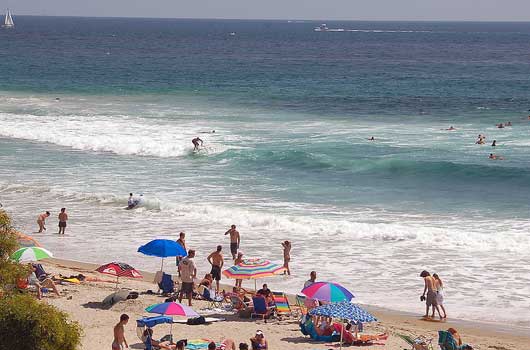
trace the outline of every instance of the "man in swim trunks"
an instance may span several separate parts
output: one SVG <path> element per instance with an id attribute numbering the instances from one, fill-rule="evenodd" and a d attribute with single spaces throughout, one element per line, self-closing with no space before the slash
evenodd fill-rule
<path id="1" fill-rule="evenodd" d="M 221 277 L 221 270 L 223 266 L 224 262 L 224 261 L 223 257 L 221 253 L 222 247 L 221 245 L 217 245 L 216 251 L 212 252 L 207 258 L 208 262 L 212 265 L 211 272 L 212 278 L 216 280 L 217 293 L 218 291 L 219 293 L 219 284 Z"/>
<path id="2" fill-rule="evenodd" d="M 46 230 L 45 224 L 46 218 L 50 216 L 50 212 L 48 211 L 47 211 L 44 213 L 39 215 L 37 221 L 38 226 L 39 224 L 39 229 L 38 233 L 40 233 L 44 231 L 42 230 Z"/>
<path id="3" fill-rule="evenodd" d="M 185 238 L 185 234 L 184 232 L 180 232 L 179 234 L 179 238 L 176 242 L 179 244 L 186 250 Z M 181 256 L 176 256 L 176 261 L 177 271 L 180 261 L 184 258 Z M 179 277 L 180 275 L 180 270 L 179 272 Z"/>
<path id="4" fill-rule="evenodd" d="M 65 234 L 65 230 L 68 218 L 68 216 L 66 212 L 64 211 L 66 210 L 65 208 L 61 208 L 61 211 L 58 216 L 59 222 L 59 230 L 58 234 Z"/>
<path id="5" fill-rule="evenodd" d="M 124 326 L 128 323 L 129 317 L 127 314 L 122 314 L 120 317 L 120 322 L 115 325 L 114 328 L 114 339 L 112 345 L 112 350 L 122 350 L 126 348 L 128 348 L 128 344 L 125 338 L 124 333 Z M 125 343 L 125 347 L 123 346 Z"/>
<path id="6" fill-rule="evenodd" d="M 231 225 L 231 227 L 227 232 L 226 230 L 225 235 L 230 234 L 230 248 L 234 261 L 236 258 L 237 254 L 240 244 L 240 235 L 238 231 L 236 229 L 236 225 Z"/>
<path id="7" fill-rule="evenodd" d="M 424 286 L 424 290 L 421 299 L 426 301 L 426 314 L 422 317 L 427 318 L 429 317 L 429 308 L 432 306 L 433 309 L 438 309 L 437 298 L 437 293 L 435 287 L 435 279 L 431 276 L 429 272 L 424 270 L 420 275 L 424 280 L 425 285 Z M 438 312 L 440 314 L 439 309 Z"/>
<path id="8" fill-rule="evenodd" d="M 193 139 L 192 138 L 192 142 L 194 146 L 194 151 L 200 150 L 199 149 L 199 141 L 202 147 L 203 145 L 203 141 L 198 137 L 197 137 Z"/>
<path id="9" fill-rule="evenodd" d="M 180 304 L 185 293 L 189 301 L 189 306 L 192 307 L 192 301 L 194 281 L 196 277 L 197 271 L 193 259 L 195 256 L 195 251 L 190 249 L 187 256 L 180 262 L 179 267 L 180 274 L 182 283 L 181 290 L 179 294 L 179 302 Z"/>

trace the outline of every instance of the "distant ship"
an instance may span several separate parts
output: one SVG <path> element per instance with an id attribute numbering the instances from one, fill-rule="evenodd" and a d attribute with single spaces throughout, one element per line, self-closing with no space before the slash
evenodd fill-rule
<path id="1" fill-rule="evenodd" d="M 319 26 L 314 28 L 314 31 L 319 32 L 343 32 L 346 30 L 342 28 L 340 28 L 334 29 L 330 28 L 329 29 L 325 23 L 324 23 Z"/>
<path id="2" fill-rule="evenodd" d="M 4 24 L 1 26 L 4 28 L 12 28 L 14 27 L 14 23 L 9 9 L 8 8 L 5 17 Z"/>

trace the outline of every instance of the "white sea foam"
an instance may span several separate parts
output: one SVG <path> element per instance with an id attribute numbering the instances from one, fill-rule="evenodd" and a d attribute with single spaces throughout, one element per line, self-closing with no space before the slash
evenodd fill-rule
<path id="1" fill-rule="evenodd" d="M 110 152 L 121 155 L 133 155 L 163 157 L 180 157 L 190 154 L 193 148 L 190 140 L 205 129 L 187 122 L 177 123 L 170 123 L 166 121 L 138 118 L 126 116 L 93 116 L 49 115 L 45 117 L 25 114 L 0 113 L 0 136 L 50 143 L 79 150 L 101 152 Z M 205 148 L 209 154 L 222 152 L 226 150 L 225 146 L 212 142 L 207 142 Z"/>

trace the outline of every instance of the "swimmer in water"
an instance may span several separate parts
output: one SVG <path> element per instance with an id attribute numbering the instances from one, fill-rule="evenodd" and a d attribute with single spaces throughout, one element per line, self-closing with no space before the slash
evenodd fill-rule
<path id="1" fill-rule="evenodd" d="M 511 128 L 512 124 L 511 121 L 509 121 L 505 123 L 505 126 L 510 126 Z"/>
<path id="2" fill-rule="evenodd" d="M 505 127 L 503 123 L 498 124 L 496 125 L 498 129 L 499 128 L 504 128 Z"/>
<path id="3" fill-rule="evenodd" d="M 194 151 L 200 150 L 199 149 L 199 141 L 202 148 L 203 144 L 203 141 L 198 137 L 197 137 L 193 139 L 192 142 L 194 146 Z"/>
<path id="4" fill-rule="evenodd" d="M 479 134 L 478 137 L 477 141 L 474 143 L 479 144 L 485 144 L 485 136 L 481 134 Z"/>
<path id="5" fill-rule="evenodd" d="M 457 129 L 452 126 L 451 126 L 447 129 L 445 130 L 449 131 L 453 131 Z"/>
<path id="6" fill-rule="evenodd" d="M 491 145 L 492 147 L 496 147 L 496 140 L 493 140 L 492 144 Z"/>
<path id="7" fill-rule="evenodd" d="M 374 141 L 375 141 L 375 139 L 372 135 L 372 137 L 367 140 Z"/>
<path id="8" fill-rule="evenodd" d="M 490 153 L 489 158 L 489 159 L 496 160 L 504 160 L 504 158 L 500 156 L 498 156 L 492 153 Z"/>

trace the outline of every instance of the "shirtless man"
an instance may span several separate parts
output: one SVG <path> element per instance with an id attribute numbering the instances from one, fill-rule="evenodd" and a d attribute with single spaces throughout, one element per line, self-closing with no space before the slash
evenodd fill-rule
<path id="1" fill-rule="evenodd" d="M 179 244 L 186 250 L 185 237 L 185 233 L 180 231 L 179 238 L 176 242 Z M 181 256 L 176 256 L 176 261 L 177 271 L 180 261 L 184 258 Z M 179 277 L 180 275 L 180 270 L 179 272 Z"/>
<path id="2" fill-rule="evenodd" d="M 64 211 L 66 210 L 65 208 L 61 208 L 61 211 L 58 216 L 59 222 L 59 230 L 58 234 L 65 234 L 66 222 L 67 224 L 68 217 L 67 213 Z"/>
<path id="3" fill-rule="evenodd" d="M 120 317 L 120 321 L 114 327 L 114 339 L 112 345 L 112 350 L 122 350 L 126 348 L 128 348 L 128 344 L 125 338 L 124 333 L 124 326 L 128 323 L 129 317 L 127 314 L 122 314 Z M 122 345 L 125 344 L 125 347 Z"/>
<path id="4" fill-rule="evenodd" d="M 420 275 L 424 280 L 424 290 L 422 295 L 420 299 L 426 301 L 426 314 L 422 317 L 427 318 L 429 317 L 429 310 L 432 305 L 433 312 L 435 308 L 440 315 L 440 311 L 437 304 L 437 294 L 435 286 L 435 281 L 428 271 L 423 270 Z"/>
<path id="5" fill-rule="evenodd" d="M 240 244 L 240 235 L 239 233 L 236 229 L 236 225 L 231 225 L 231 227 L 227 232 L 226 230 L 225 235 L 230 234 L 230 248 L 232 256 L 235 261 L 237 254 Z"/>
<path id="6" fill-rule="evenodd" d="M 212 265 L 211 272 L 212 277 L 213 277 L 216 281 L 217 292 L 219 292 L 219 285 L 221 277 L 221 270 L 223 266 L 224 262 L 224 261 L 223 257 L 221 253 L 222 247 L 221 245 L 218 245 L 216 251 L 212 252 L 207 258 L 208 262 Z"/>
<path id="7" fill-rule="evenodd" d="M 45 223 L 46 218 L 50 216 L 50 212 L 48 211 L 47 211 L 44 213 L 39 215 L 37 221 L 38 226 L 39 224 L 39 229 L 38 233 L 40 233 L 46 230 Z"/>
<path id="8" fill-rule="evenodd" d="M 192 142 L 194 146 L 194 151 L 200 150 L 199 149 L 199 141 L 202 148 L 203 145 L 203 141 L 198 137 L 197 137 L 193 139 L 192 138 Z"/>

